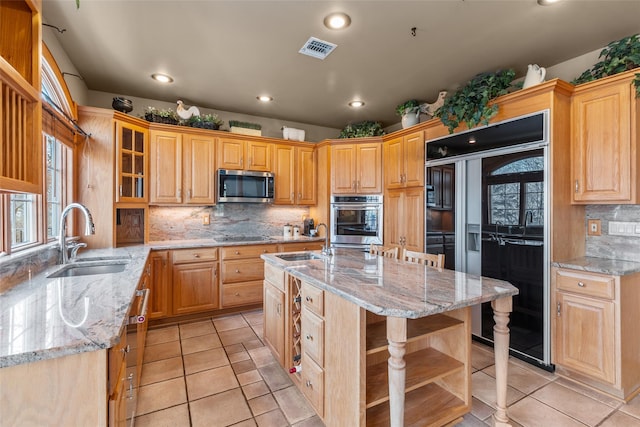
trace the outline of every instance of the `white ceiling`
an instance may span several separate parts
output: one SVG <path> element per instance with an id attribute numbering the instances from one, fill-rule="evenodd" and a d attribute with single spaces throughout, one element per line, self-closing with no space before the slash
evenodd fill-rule
<path id="1" fill-rule="evenodd" d="M 522 77 L 529 63 L 551 66 L 599 48 L 611 41 L 639 32 L 640 0 L 567 0 L 552 6 L 541 7 L 533 0 L 331 1 L 107 0 L 80 0 L 80 8 L 76 9 L 75 0 L 43 0 L 43 21 L 67 30 L 57 38 L 91 90 L 173 102 L 180 98 L 189 105 L 339 128 L 350 122 L 375 119 L 387 126 L 400 121 L 395 115 L 395 105 L 412 98 L 432 102 L 441 89 L 454 90 L 478 73 L 512 67 Z M 310 36 L 338 44 L 337 48 L 324 61 L 302 55 L 297 52 Z M 332 11 L 347 12 L 353 22 L 346 30 L 329 30 L 323 26 L 323 18 Z M 172 85 L 162 85 L 149 78 L 153 72 L 166 72 L 176 80 Z M 362 99 L 367 105 L 357 111 L 346 105 L 352 99 Z M 255 100 L 258 94 L 270 94 L 275 100 L 266 105 Z M 411 33 L 412 26 L 417 28 L 415 38 Z"/>

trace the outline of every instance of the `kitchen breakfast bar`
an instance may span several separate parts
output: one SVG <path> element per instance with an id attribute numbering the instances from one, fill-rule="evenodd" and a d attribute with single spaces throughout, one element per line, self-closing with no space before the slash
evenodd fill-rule
<path id="1" fill-rule="evenodd" d="M 264 301 L 265 341 L 284 368 L 292 369 L 294 380 L 327 426 L 439 426 L 456 424 L 471 408 L 471 345 L 470 306 L 491 301 L 495 322 L 496 410 L 493 417 L 494 426 L 510 426 L 506 408 L 507 374 L 509 334 L 508 324 L 513 298 L 519 291 L 507 282 L 445 269 L 438 269 L 352 250 L 337 250 L 331 256 L 313 252 L 262 255 L 265 265 Z"/>

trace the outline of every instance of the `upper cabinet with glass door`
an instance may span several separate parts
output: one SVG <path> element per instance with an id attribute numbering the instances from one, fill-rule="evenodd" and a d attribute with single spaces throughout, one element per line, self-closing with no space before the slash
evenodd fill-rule
<path id="1" fill-rule="evenodd" d="M 148 151 L 148 130 L 136 125 L 117 120 L 115 122 L 115 131 L 118 149 L 116 154 L 117 158 L 117 175 L 116 202 L 125 203 L 144 203 L 148 201 L 147 188 L 148 190 L 148 163 L 146 158 Z"/>

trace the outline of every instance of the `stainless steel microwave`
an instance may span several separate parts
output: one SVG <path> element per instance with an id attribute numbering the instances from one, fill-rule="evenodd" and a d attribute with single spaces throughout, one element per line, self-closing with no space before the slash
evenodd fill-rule
<path id="1" fill-rule="evenodd" d="M 270 172 L 263 172 L 235 170 L 218 169 L 218 185 L 217 202 L 224 202 L 271 203 L 274 198 L 274 174 Z"/>

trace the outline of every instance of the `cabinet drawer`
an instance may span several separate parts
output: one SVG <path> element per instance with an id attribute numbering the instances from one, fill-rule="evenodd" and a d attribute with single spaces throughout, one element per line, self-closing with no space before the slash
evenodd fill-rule
<path id="1" fill-rule="evenodd" d="M 568 270 L 556 270 L 556 286 L 558 290 L 566 291 L 586 295 L 602 298 L 613 299 L 615 296 L 615 279 L 613 276 L 593 274 Z"/>
<path id="2" fill-rule="evenodd" d="M 319 366 L 323 366 L 324 360 L 324 320 L 305 309 L 304 309 L 302 314 L 301 325 L 302 351 L 315 361 Z"/>
<path id="3" fill-rule="evenodd" d="M 302 365 L 302 383 L 301 387 L 304 394 L 316 411 L 320 417 L 324 417 L 324 374 L 323 369 L 303 354 Z"/>
<path id="4" fill-rule="evenodd" d="M 223 307 L 252 304 L 262 302 L 263 298 L 263 286 L 262 281 L 254 281 L 254 282 L 231 284 L 224 284 L 222 290 L 222 303 Z"/>
<path id="5" fill-rule="evenodd" d="M 120 336 L 119 343 L 109 349 L 108 354 L 109 376 L 108 380 L 109 384 L 109 389 L 108 394 L 111 395 L 116 391 L 116 386 L 122 375 L 120 374 L 124 372 L 125 361 L 128 350 L 127 345 L 127 329 L 125 326 Z"/>
<path id="6" fill-rule="evenodd" d="M 240 282 L 263 280 L 264 278 L 264 262 L 261 260 L 250 259 L 252 260 L 230 260 L 222 262 L 222 279 L 223 283 Z"/>
<path id="7" fill-rule="evenodd" d="M 319 241 L 309 241 L 307 242 L 287 243 L 281 245 L 280 249 L 282 252 L 305 251 L 321 250 L 324 243 Z"/>
<path id="8" fill-rule="evenodd" d="M 173 255 L 173 264 L 189 263 L 193 262 L 218 260 L 218 248 L 194 248 L 192 249 L 184 249 L 176 250 L 172 251 Z"/>
<path id="9" fill-rule="evenodd" d="M 280 291 L 285 292 L 284 274 L 284 270 L 276 267 L 267 263 L 264 263 L 264 279 L 270 282 L 274 286 L 280 290 Z"/>
<path id="10" fill-rule="evenodd" d="M 324 314 L 324 291 L 313 286 L 303 282 L 302 293 L 302 300 L 305 306 L 309 308 L 311 311 L 321 316 L 325 315 Z"/>
<path id="11" fill-rule="evenodd" d="M 226 260 L 227 259 L 254 258 L 259 258 L 261 254 L 266 253 L 277 253 L 277 245 L 272 244 L 270 245 L 247 245 L 230 247 L 226 247 L 222 248 L 222 259 Z"/>

